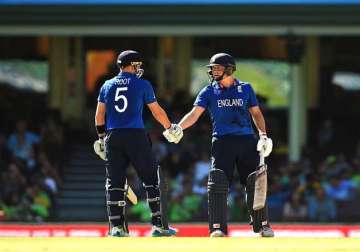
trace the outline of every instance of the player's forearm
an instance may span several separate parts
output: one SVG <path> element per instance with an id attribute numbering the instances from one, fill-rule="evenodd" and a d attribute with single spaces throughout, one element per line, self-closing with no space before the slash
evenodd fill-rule
<path id="1" fill-rule="evenodd" d="M 96 114 L 95 117 L 95 124 L 96 126 L 105 125 L 105 116 Z"/>
<path id="2" fill-rule="evenodd" d="M 105 104 L 100 102 L 98 102 L 95 115 L 95 126 L 98 126 L 105 125 L 105 113 L 106 109 L 105 108 Z"/>
<path id="3" fill-rule="evenodd" d="M 166 129 L 170 128 L 171 124 L 170 120 L 169 120 L 167 115 L 165 111 L 160 107 L 157 111 L 156 113 L 152 112 L 153 115 L 156 120 Z"/>
<path id="4" fill-rule="evenodd" d="M 265 120 L 262 114 L 263 113 L 257 113 L 253 115 L 252 115 L 254 123 L 255 123 L 255 127 L 256 126 L 259 133 L 260 134 L 266 134 L 266 129 Z"/>
<path id="5" fill-rule="evenodd" d="M 179 124 L 182 129 L 185 129 L 190 127 L 198 120 L 198 116 L 194 114 L 192 110 L 191 112 L 190 112 L 184 116 L 178 124 Z"/>

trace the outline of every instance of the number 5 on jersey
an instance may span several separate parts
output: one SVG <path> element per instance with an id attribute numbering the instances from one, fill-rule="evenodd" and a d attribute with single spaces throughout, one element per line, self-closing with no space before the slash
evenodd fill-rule
<path id="1" fill-rule="evenodd" d="M 128 102 L 126 96 L 122 94 L 120 94 L 120 92 L 127 91 L 128 89 L 128 87 L 118 87 L 116 90 L 115 98 L 115 102 L 119 101 L 120 99 L 123 100 L 124 105 L 123 105 L 122 109 L 121 107 L 120 109 L 118 105 L 115 105 L 115 108 L 117 112 L 121 113 L 125 111 L 128 105 Z"/>

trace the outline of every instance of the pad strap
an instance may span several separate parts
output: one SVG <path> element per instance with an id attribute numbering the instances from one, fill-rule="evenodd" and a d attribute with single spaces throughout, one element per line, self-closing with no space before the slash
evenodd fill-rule
<path id="1" fill-rule="evenodd" d="M 159 211 L 152 213 L 151 214 L 152 217 L 161 216 L 161 212 Z"/>
<path id="2" fill-rule="evenodd" d="M 150 203 L 151 202 L 155 202 L 160 201 L 160 197 L 157 197 L 153 198 L 149 198 L 146 200 Z"/>
<path id="3" fill-rule="evenodd" d="M 107 205 L 110 206 L 119 206 L 123 207 L 126 206 L 126 201 L 107 201 Z"/>

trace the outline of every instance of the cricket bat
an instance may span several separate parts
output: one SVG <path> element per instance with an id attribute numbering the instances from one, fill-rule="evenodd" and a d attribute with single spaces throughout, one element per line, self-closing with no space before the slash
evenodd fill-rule
<path id="1" fill-rule="evenodd" d="M 258 152 L 260 156 L 260 160 L 258 168 L 256 172 L 255 186 L 254 193 L 253 210 L 258 210 L 262 209 L 265 205 L 266 198 L 267 192 L 267 165 L 265 164 L 265 160 L 264 156 L 263 151 Z"/>
<path id="2" fill-rule="evenodd" d="M 126 181 L 125 189 L 127 192 L 127 194 L 126 195 L 130 202 L 135 205 L 137 204 L 138 200 L 136 195 L 132 189 L 127 183 Z"/>

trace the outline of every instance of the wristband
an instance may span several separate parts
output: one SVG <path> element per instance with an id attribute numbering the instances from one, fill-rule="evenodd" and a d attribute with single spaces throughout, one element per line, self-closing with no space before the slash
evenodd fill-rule
<path id="1" fill-rule="evenodd" d="M 96 129 L 97 133 L 100 138 L 104 137 L 105 133 L 106 135 L 105 129 L 105 125 L 96 125 Z"/>

